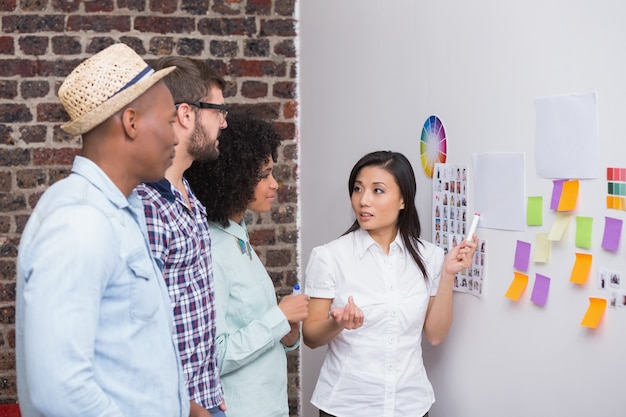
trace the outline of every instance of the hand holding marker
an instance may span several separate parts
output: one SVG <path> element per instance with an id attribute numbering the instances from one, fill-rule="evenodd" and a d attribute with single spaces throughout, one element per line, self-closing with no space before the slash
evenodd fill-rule
<path id="1" fill-rule="evenodd" d="M 473 241 L 473 235 L 474 235 L 480 218 L 480 214 L 476 213 L 475 212 L 472 222 L 468 233 L 466 239 L 468 241 Z"/>

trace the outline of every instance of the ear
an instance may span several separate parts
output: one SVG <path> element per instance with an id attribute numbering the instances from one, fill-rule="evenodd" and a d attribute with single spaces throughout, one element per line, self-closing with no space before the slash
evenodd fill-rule
<path id="1" fill-rule="evenodd" d="M 185 103 L 180 103 L 176 111 L 177 115 L 177 120 L 178 124 L 185 129 L 191 129 L 194 124 L 196 114 L 189 104 Z"/>
<path id="2" fill-rule="evenodd" d="M 138 113 L 133 107 L 128 107 L 122 111 L 121 117 L 122 125 L 124 132 L 128 138 L 134 140 L 137 136 L 138 128 L 137 130 L 138 118 Z"/>
<path id="3" fill-rule="evenodd" d="M 400 208 L 401 210 L 405 209 L 405 204 L 403 199 L 401 202 L 401 206 Z"/>

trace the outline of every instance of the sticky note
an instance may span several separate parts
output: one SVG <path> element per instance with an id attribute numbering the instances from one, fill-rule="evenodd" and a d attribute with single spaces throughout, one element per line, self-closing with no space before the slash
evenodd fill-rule
<path id="1" fill-rule="evenodd" d="M 553 189 L 551 199 L 550 209 L 553 210 L 557 210 L 561 196 L 563 187 L 563 183 L 568 180 L 566 180 L 560 179 L 562 180 L 554 180 L 553 183 Z"/>
<path id="2" fill-rule="evenodd" d="M 601 298 L 589 297 L 589 306 L 580 324 L 582 326 L 590 328 L 597 328 L 601 320 L 606 308 L 606 299 Z"/>
<path id="3" fill-rule="evenodd" d="M 514 267 L 515 269 L 526 272 L 528 270 L 530 255 L 531 246 L 530 243 L 518 240 L 515 254 Z"/>
<path id="4" fill-rule="evenodd" d="M 609 217 L 605 217 L 605 224 L 603 237 L 602 244 L 602 248 L 613 252 L 617 252 L 619 244 L 623 222 L 621 219 L 618 219 Z"/>
<path id="5" fill-rule="evenodd" d="M 565 213 L 555 212 L 555 220 L 549 233 L 548 239 L 552 241 L 560 241 L 571 219 L 572 215 L 571 213 Z"/>
<path id="6" fill-rule="evenodd" d="M 573 180 L 571 181 L 564 181 L 562 191 L 557 210 L 560 211 L 573 211 L 576 207 L 579 189 L 579 180 Z"/>
<path id="7" fill-rule="evenodd" d="M 590 249 L 591 247 L 592 227 L 593 219 L 592 217 L 578 216 L 576 218 L 576 246 L 580 248 Z"/>
<path id="8" fill-rule="evenodd" d="M 507 291 L 505 297 L 510 299 L 514 301 L 518 301 L 526 287 L 528 283 L 528 276 L 522 273 L 514 272 L 514 278 Z"/>
<path id="9" fill-rule="evenodd" d="M 548 237 L 548 233 L 539 233 L 535 235 L 535 249 L 533 259 L 534 263 L 547 263 L 550 258 L 551 243 Z"/>
<path id="10" fill-rule="evenodd" d="M 543 307 L 546 303 L 548 295 L 550 284 L 550 278 L 540 274 L 536 274 L 536 276 L 531 296 L 531 301 L 536 304 Z"/>
<path id="11" fill-rule="evenodd" d="M 527 226 L 541 226 L 543 222 L 542 215 L 542 196 L 532 196 L 528 197 L 527 208 Z"/>
<path id="12" fill-rule="evenodd" d="M 592 254 L 576 253 L 576 260 L 570 276 L 570 282 L 578 284 L 585 284 L 588 278 L 591 269 L 592 259 Z"/>

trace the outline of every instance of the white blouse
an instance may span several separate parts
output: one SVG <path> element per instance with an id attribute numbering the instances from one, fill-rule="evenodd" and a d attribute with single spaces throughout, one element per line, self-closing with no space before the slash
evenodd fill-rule
<path id="1" fill-rule="evenodd" d="M 342 331 L 329 345 L 311 401 L 316 407 L 339 417 L 378 415 L 386 417 L 422 417 L 434 403 L 434 394 L 423 365 L 421 345 L 422 332 L 429 299 L 437 293 L 444 255 L 443 250 L 428 242 L 418 246 L 428 274 L 426 281 L 398 234 L 387 256 L 365 230 L 360 229 L 324 245 L 314 248 L 305 275 L 305 293 L 311 297 L 333 299 L 331 309 L 346 306 L 349 296 L 353 296 L 355 304 L 364 311 L 364 325 L 359 329 Z"/>

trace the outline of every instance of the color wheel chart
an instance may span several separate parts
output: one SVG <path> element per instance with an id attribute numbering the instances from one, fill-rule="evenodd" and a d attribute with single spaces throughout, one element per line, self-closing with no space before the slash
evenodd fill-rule
<path id="1" fill-rule="evenodd" d="M 420 144 L 421 161 L 423 169 L 427 177 L 432 178 L 434 169 L 434 163 L 445 163 L 446 159 L 447 145 L 445 130 L 442 122 L 437 116 L 431 115 L 425 122 L 422 130 Z"/>

